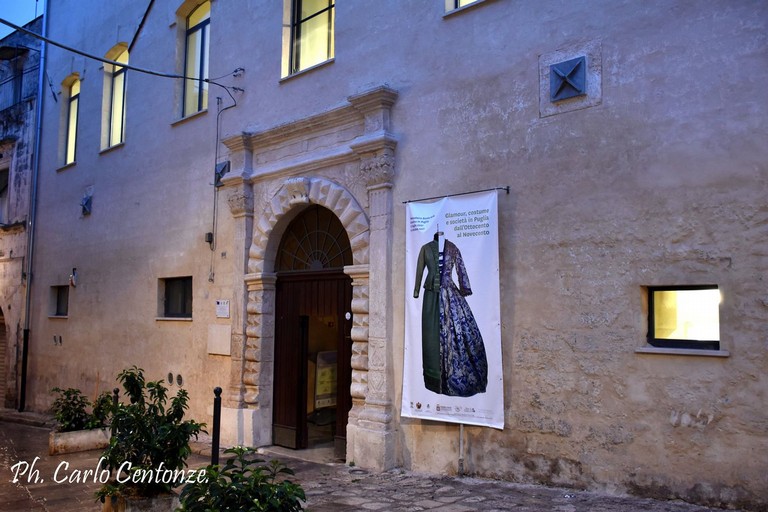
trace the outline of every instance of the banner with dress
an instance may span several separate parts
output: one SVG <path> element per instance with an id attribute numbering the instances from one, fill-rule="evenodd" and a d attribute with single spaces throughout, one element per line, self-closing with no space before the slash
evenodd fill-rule
<path id="1" fill-rule="evenodd" d="M 463 424 L 487 426 L 504 429 L 504 411 L 500 316 L 498 221 L 497 193 L 495 190 L 425 201 L 408 202 L 406 215 L 405 328 L 402 416 Z"/>

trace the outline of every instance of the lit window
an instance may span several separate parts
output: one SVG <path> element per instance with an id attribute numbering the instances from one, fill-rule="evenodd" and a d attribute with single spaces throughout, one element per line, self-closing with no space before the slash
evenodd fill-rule
<path id="1" fill-rule="evenodd" d="M 282 77 L 287 76 L 329 60 L 334 57 L 334 17 L 335 5 L 334 0 L 284 0 L 284 29 L 283 62 Z"/>
<path id="2" fill-rule="evenodd" d="M 648 343 L 656 347 L 720 350 L 719 318 L 720 292 L 716 285 L 703 285 L 701 286 L 653 287 L 648 288 L 649 316 Z"/>
<path id="3" fill-rule="evenodd" d="M 450 11 L 455 10 L 468 5 L 469 5 L 477 2 L 481 0 L 445 0 L 445 10 Z"/>
<path id="4" fill-rule="evenodd" d="M 50 296 L 50 316 L 68 316 L 68 309 L 69 287 L 67 284 L 62 286 L 52 286 Z"/>
<path id="5" fill-rule="evenodd" d="M 187 116 L 206 109 L 208 102 L 208 83 L 203 80 L 208 79 L 209 53 L 210 2 L 206 1 L 199 6 L 187 17 L 185 63 L 185 76 L 193 79 L 185 80 L 183 108 L 183 116 Z"/>
<path id="6" fill-rule="evenodd" d="M 108 148 L 119 144 L 124 143 L 125 116 L 126 78 L 125 68 L 117 65 L 105 64 L 105 97 L 109 99 L 106 110 L 105 125 L 106 130 L 103 147 Z M 129 56 L 127 49 L 122 48 L 121 52 L 111 57 L 111 60 L 127 65 Z"/>
<path id="7" fill-rule="evenodd" d="M 160 279 L 160 316 L 168 318 L 192 318 L 192 277 L 178 277 L 176 278 L 170 278 Z"/>
<path id="8" fill-rule="evenodd" d="M 66 143 L 65 144 L 66 151 L 65 160 L 65 164 L 70 164 L 75 162 L 76 154 L 76 140 L 79 104 L 80 84 L 80 80 L 75 79 L 69 87 L 69 98 L 67 110 Z"/>

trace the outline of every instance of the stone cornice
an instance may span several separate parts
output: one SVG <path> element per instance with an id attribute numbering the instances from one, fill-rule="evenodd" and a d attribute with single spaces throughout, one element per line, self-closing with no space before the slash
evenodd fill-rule
<path id="1" fill-rule="evenodd" d="M 397 92 L 385 86 L 380 87 L 349 97 L 347 103 L 318 114 L 253 133 L 242 133 L 227 138 L 222 141 L 232 154 L 263 155 L 273 150 L 326 135 L 347 132 L 350 137 L 349 142 L 340 141 L 333 146 L 304 151 L 289 159 L 278 158 L 259 164 L 254 161 L 251 169 L 246 156 L 242 164 L 234 167 L 242 167 L 242 178 L 246 181 L 255 176 L 284 174 L 289 175 L 311 171 L 321 167 L 354 160 L 364 153 L 373 152 L 385 147 L 393 149 L 397 141 L 389 131 L 389 111 L 397 97 Z"/>

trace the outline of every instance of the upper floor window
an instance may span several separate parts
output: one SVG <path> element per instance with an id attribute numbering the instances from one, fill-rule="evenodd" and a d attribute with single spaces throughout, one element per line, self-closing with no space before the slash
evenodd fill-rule
<path id="1" fill-rule="evenodd" d="M 455 10 L 480 1 L 482 0 L 445 0 L 445 8 L 446 12 Z"/>
<path id="2" fill-rule="evenodd" d="M 648 288 L 648 343 L 654 347 L 720 350 L 719 309 L 721 298 L 720 291 L 716 285 L 701 285 L 699 286 L 669 286 Z"/>
<path id="3" fill-rule="evenodd" d="M 107 148 L 124 143 L 126 84 L 126 69 L 120 65 L 104 64 L 105 82 L 104 87 L 105 99 L 107 99 L 103 126 L 102 147 Z M 128 64 L 129 52 L 124 46 L 119 46 L 117 52 L 107 57 L 118 63 Z"/>
<path id="4" fill-rule="evenodd" d="M 208 76 L 209 58 L 210 2 L 206 0 L 191 12 L 187 18 L 185 43 L 185 66 L 184 75 L 191 78 L 184 81 L 183 116 L 187 116 L 206 109 L 208 102 L 208 83 L 204 81 Z"/>
<path id="5" fill-rule="evenodd" d="M 75 78 L 68 87 L 68 95 L 69 99 L 67 104 L 65 142 L 65 165 L 75 162 L 76 154 L 76 141 L 78 117 L 80 88 L 80 80 Z"/>
<path id="6" fill-rule="evenodd" d="M 334 58 L 334 22 L 335 0 L 284 0 L 284 26 L 282 77 L 288 76 Z"/>

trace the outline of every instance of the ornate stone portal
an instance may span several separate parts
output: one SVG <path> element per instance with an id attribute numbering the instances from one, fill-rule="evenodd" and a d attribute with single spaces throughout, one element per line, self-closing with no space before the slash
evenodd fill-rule
<path id="1" fill-rule="evenodd" d="M 347 427 L 347 461 L 373 469 L 386 469 L 396 465 L 393 414 L 392 324 L 388 304 L 393 303 L 387 283 L 392 269 L 392 186 L 396 140 L 390 131 L 390 110 L 398 94 L 385 86 L 348 98 L 348 105 L 265 131 L 226 139 L 233 171 L 223 181 L 235 224 L 237 264 L 242 273 L 236 275 L 233 295 L 247 297 L 240 303 L 236 298 L 232 321 L 232 369 L 222 417 L 222 438 L 225 443 L 261 446 L 271 444 L 275 302 L 274 257 L 285 227 L 308 204 L 319 204 L 335 213 L 348 233 L 354 263 L 343 270 L 352 278 L 352 375 L 351 394 L 353 403 Z"/>

